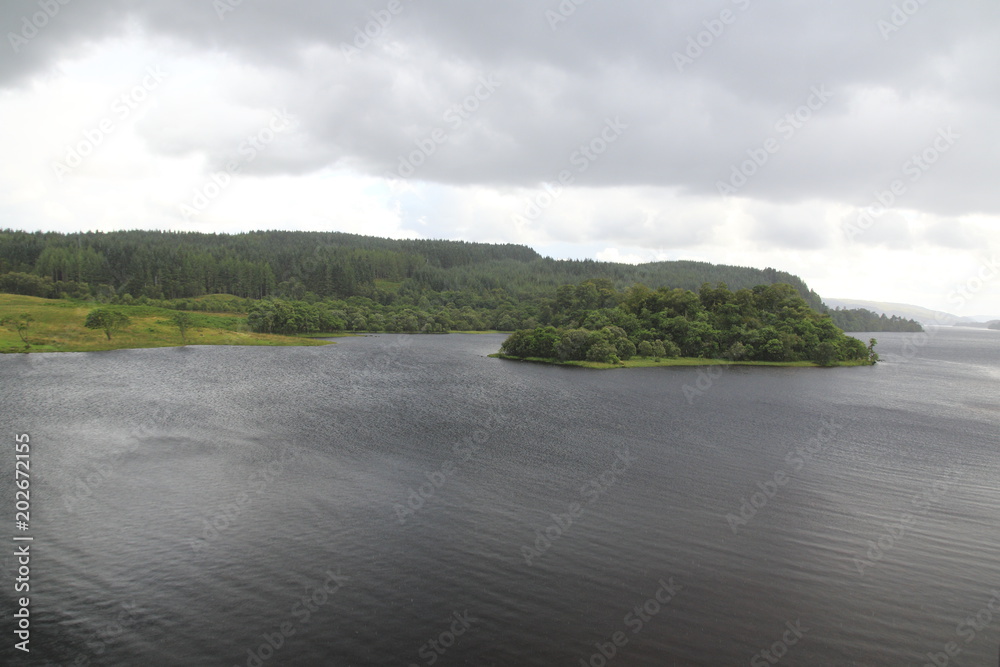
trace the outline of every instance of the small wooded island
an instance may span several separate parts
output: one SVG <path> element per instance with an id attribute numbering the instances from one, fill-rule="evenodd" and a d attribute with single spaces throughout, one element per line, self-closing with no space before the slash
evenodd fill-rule
<path id="1" fill-rule="evenodd" d="M 868 346 L 837 328 L 829 316 L 813 310 L 793 286 L 781 283 L 731 291 L 724 283 L 703 285 L 697 294 L 689 290 L 661 288 L 654 291 L 639 283 L 620 293 L 606 280 L 588 280 L 577 286 L 560 286 L 552 314 L 553 325 L 516 331 L 506 339 L 496 357 L 606 368 L 619 366 L 688 365 L 715 363 L 822 366 L 875 364 L 874 338 Z"/>

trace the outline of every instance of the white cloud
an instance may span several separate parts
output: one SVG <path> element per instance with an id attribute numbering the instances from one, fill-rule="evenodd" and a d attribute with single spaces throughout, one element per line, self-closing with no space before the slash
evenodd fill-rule
<path id="1" fill-rule="evenodd" d="M 604 250 L 596 253 L 596 259 L 607 262 L 630 264 L 637 265 L 656 260 L 648 254 L 633 253 L 623 254 L 618 248 L 607 248 Z"/>
<path id="2" fill-rule="evenodd" d="M 500 6 L 448 1 L 426 5 L 408 2 L 378 38 L 348 61 L 340 48 L 385 3 L 243 3 L 221 21 L 208 2 L 108 0 L 98 10 L 71 3 L 20 51 L 0 62 L 0 139 L 7 158 L 0 163 L 0 220 L 17 229 L 163 228 L 232 231 L 261 228 L 332 229 L 368 234 L 524 243 L 562 255 L 631 261 L 685 258 L 783 269 L 799 274 L 821 294 L 917 303 L 946 310 L 952 285 L 1000 245 L 993 148 L 1000 138 L 996 119 L 1000 98 L 989 76 L 1000 62 L 1000 8 L 991 2 L 952 7 L 931 4 L 886 43 L 874 24 L 891 10 L 891 0 L 851 0 L 836 4 L 754 3 L 683 73 L 670 56 L 720 8 L 691 4 L 635 2 L 586 4 L 553 33 L 538 3 L 515 0 Z M 241 157 L 245 140 L 266 128 L 275 108 L 294 114 L 295 124 L 262 147 L 196 217 L 185 218 L 179 206 L 211 188 L 212 174 Z M 721 198 L 715 184 L 773 136 L 780 146 L 732 198 Z M 853 242 L 842 227 L 900 178 L 906 191 Z M 776 123 L 802 105 L 815 86 L 826 86 L 832 94 L 794 133 L 782 135 Z M 915 179 L 905 169 L 948 126 L 960 137 Z M 86 142 L 106 118 L 113 124 L 71 173 L 57 179 L 52 165 Z M 628 127 L 591 160 L 578 157 L 614 117 Z M 430 139 L 433 145 L 407 180 L 385 177 Z M 16 26 L 35 3 L 15 0 L 0 7 L 0 25 Z M 991 283 L 976 294 L 977 310 L 1000 312 L 999 288 Z M 542 185 L 557 182 L 561 169 L 570 171 L 574 182 L 553 197 Z M 162 81 L 135 96 L 150 66 L 167 72 Z M 472 99 L 457 126 L 447 112 Z"/>

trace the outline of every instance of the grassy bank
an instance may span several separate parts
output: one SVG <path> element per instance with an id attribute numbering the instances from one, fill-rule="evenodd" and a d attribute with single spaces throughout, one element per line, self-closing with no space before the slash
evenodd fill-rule
<path id="1" fill-rule="evenodd" d="M 8 326 L 0 327 L 0 353 L 21 352 L 77 352 L 135 348 L 171 347 L 185 345 L 178 329 L 169 319 L 178 311 L 146 306 L 113 306 L 132 320 L 128 327 L 108 340 L 104 331 L 84 328 L 84 322 L 88 313 L 95 308 L 108 307 L 103 304 L 5 294 L 0 294 L 0 319 L 26 314 L 34 318 L 27 333 L 30 347 L 26 349 L 17 332 Z M 188 345 L 239 345 L 306 346 L 331 344 L 327 341 L 312 340 L 308 338 L 254 333 L 247 330 L 245 316 L 229 313 L 189 312 L 194 324 L 187 332 L 186 337 Z"/>
<path id="2" fill-rule="evenodd" d="M 724 359 L 693 358 L 689 357 L 663 358 L 657 361 L 651 358 L 635 358 L 615 364 L 585 361 L 561 361 L 557 359 L 530 357 L 524 359 L 498 353 L 488 355 L 493 358 L 556 365 L 573 366 L 596 369 L 629 368 L 667 367 L 676 366 L 705 366 L 724 365 L 821 368 L 818 364 L 808 361 L 773 362 L 767 361 L 731 361 Z M 841 362 L 837 366 L 859 366 L 868 365 L 867 359 L 854 362 Z"/>

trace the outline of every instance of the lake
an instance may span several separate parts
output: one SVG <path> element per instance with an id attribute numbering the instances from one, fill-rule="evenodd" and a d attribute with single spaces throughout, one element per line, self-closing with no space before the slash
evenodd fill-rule
<path id="1" fill-rule="evenodd" d="M 4 626 L 0 663 L 43 665 L 593 665 L 996 665 L 1000 641 L 1000 331 L 930 327 L 927 334 L 876 333 L 883 362 L 873 367 L 818 369 L 753 367 L 661 368 L 597 371 L 490 359 L 503 335 L 370 335 L 312 348 L 208 347 L 0 356 L 0 391 L 7 470 L 2 483 L 3 511 L 14 520 L 14 437 L 27 432 L 31 447 L 30 655 L 13 649 L 14 547 L 1 556 Z"/>

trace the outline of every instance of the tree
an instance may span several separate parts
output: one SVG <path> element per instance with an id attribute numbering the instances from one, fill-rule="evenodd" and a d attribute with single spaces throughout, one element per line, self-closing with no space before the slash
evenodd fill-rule
<path id="1" fill-rule="evenodd" d="M 867 349 L 869 362 L 872 365 L 876 364 L 879 360 L 879 356 L 877 352 L 875 352 L 874 348 L 877 343 L 877 338 L 871 338 Z"/>
<path id="2" fill-rule="evenodd" d="M 553 326 L 531 330 L 519 330 L 510 335 L 501 346 L 501 353 L 522 358 L 528 357 L 553 358 L 557 356 L 555 348 L 556 344 L 559 340 L 559 334 Z"/>
<path id="3" fill-rule="evenodd" d="M 726 351 L 725 357 L 732 361 L 736 361 L 745 358 L 747 355 L 747 348 L 741 341 L 737 341 Z M 835 348 L 833 353 L 836 353 Z"/>
<path id="4" fill-rule="evenodd" d="M 681 356 L 681 350 L 679 346 L 672 341 L 663 341 L 664 352 L 663 356 L 667 358 L 675 358 Z M 655 344 L 654 349 L 655 351 Z"/>
<path id="5" fill-rule="evenodd" d="M 186 334 L 188 329 L 193 326 L 194 322 L 193 318 L 188 312 L 179 311 L 173 315 L 170 320 L 179 330 L 183 342 L 186 343 Z"/>
<path id="6" fill-rule="evenodd" d="M 537 328 L 532 332 L 529 338 L 529 343 L 528 356 L 543 358 L 552 358 L 556 356 L 555 345 L 558 341 L 559 337 L 558 331 L 553 327 Z"/>
<path id="7" fill-rule="evenodd" d="M 583 360 L 586 355 L 587 331 L 580 329 L 562 332 L 560 337 L 554 348 L 556 355 L 561 361 L 574 360 Z"/>
<path id="8" fill-rule="evenodd" d="M 653 356 L 653 346 L 648 340 L 644 340 L 639 343 L 637 350 L 638 356 L 643 357 L 649 357 Z M 662 348 L 662 342 L 661 344 L 661 350 Z"/>
<path id="9" fill-rule="evenodd" d="M 511 334 L 502 344 L 500 350 L 501 354 L 523 358 L 529 356 L 529 337 L 531 332 L 527 330 L 518 330 Z"/>
<path id="10" fill-rule="evenodd" d="M 616 348 L 618 357 L 622 360 L 626 361 L 632 358 L 636 352 L 636 346 L 628 338 L 624 338 L 615 341 L 614 344 Z"/>
<path id="11" fill-rule="evenodd" d="M 588 361 L 608 363 L 618 363 L 620 360 L 617 355 L 617 351 L 614 345 L 607 341 L 601 340 L 591 346 L 586 355 Z"/>
<path id="12" fill-rule="evenodd" d="M 112 339 L 112 334 L 117 333 L 127 327 L 130 323 L 130 319 L 122 312 L 110 309 L 102 308 L 91 311 L 86 318 L 84 325 L 86 328 L 103 330 L 109 341 Z"/>
<path id="13" fill-rule="evenodd" d="M 30 343 L 28 337 L 30 326 L 33 321 L 33 317 L 29 314 L 22 314 L 18 316 L 11 316 L 0 320 L 0 325 L 6 326 L 16 331 L 24 344 L 26 348 L 30 347 Z"/>
<path id="14" fill-rule="evenodd" d="M 785 350 L 783 343 L 779 339 L 771 338 L 763 347 L 762 352 L 764 360 L 773 361 L 780 361 L 784 360 Z"/>
<path id="15" fill-rule="evenodd" d="M 839 352 L 836 345 L 830 341 L 822 341 L 815 349 L 812 361 L 822 366 L 831 366 L 835 365 L 839 357 Z"/>
<path id="16" fill-rule="evenodd" d="M 839 356 L 841 361 L 863 360 L 868 357 L 869 351 L 864 342 L 856 338 L 848 336 L 844 336 L 839 342 L 839 346 L 840 352 Z"/>

